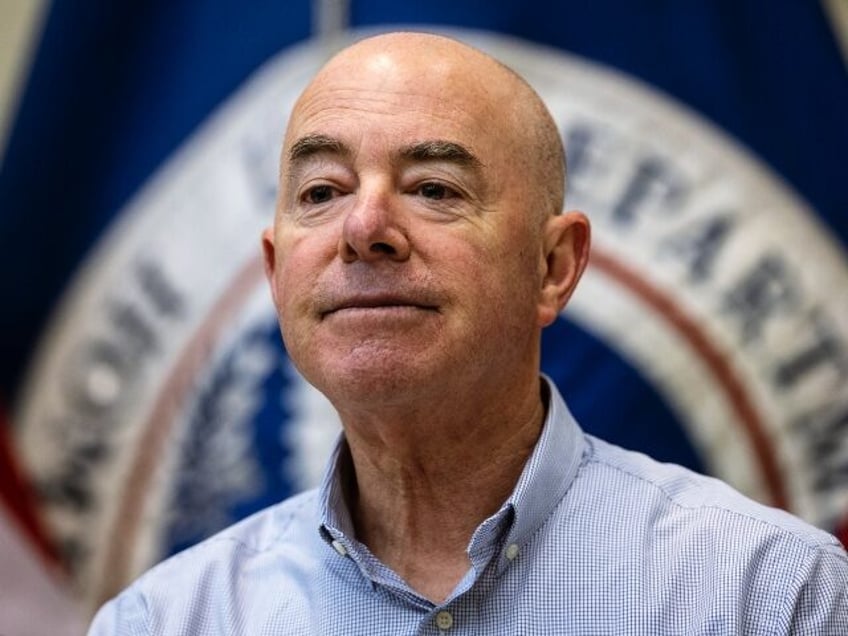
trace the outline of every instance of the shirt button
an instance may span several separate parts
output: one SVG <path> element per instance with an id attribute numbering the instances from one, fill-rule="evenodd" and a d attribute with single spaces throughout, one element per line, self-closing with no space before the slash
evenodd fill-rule
<path id="1" fill-rule="evenodd" d="M 511 543 L 506 549 L 505 553 L 505 557 L 510 561 L 515 559 L 519 553 L 519 546 L 515 543 Z"/>
<path id="2" fill-rule="evenodd" d="M 338 540 L 333 540 L 331 545 L 335 549 L 337 553 L 343 557 L 347 555 L 347 551 L 344 545 Z"/>
<path id="3" fill-rule="evenodd" d="M 451 628 L 453 624 L 453 618 L 451 613 L 447 611 L 443 610 L 438 613 L 436 617 L 436 623 L 437 627 L 441 630 L 447 630 Z"/>

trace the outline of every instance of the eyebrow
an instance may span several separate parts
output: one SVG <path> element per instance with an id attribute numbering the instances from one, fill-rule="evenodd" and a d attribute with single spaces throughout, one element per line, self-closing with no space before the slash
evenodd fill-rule
<path id="1" fill-rule="evenodd" d="M 419 162 L 424 161 L 444 161 L 471 168 L 478 169 L 483 166 L 482 162 L 467 148 L 456 142 L 436 139 L 417 142 L 401 148 L 397 154 L 400 159 Z M 318 154 L 326 153 L 344 157 L 348 157 L 352 154 L 349 147 L 340 140 L 336 138 L 320 134 L 311 134 L 300 138 L 293 144 L 288 153 L 288 160 L 293 164 Z"/>
<path id="2" fill-rule="evenodd" d="M 351 154 L 349 147 L 336 138 L 325 135 L 317 134 L 311 134 L 300 138 L 293 144 L 288 153 L 289 162 L 293 164 L 301 161 L 317 154 L 326 153 L 347 157 Z"/>
<path id="3" fill-rule="evenodd" d="M 400 149 L 399 155 L 401 159 L 417 161 L 443 161 L 478 170 L 483 167 L 483 163 L 468 149 L 460 144 L 444 140 L 427 140 L 409 145 Z"/>

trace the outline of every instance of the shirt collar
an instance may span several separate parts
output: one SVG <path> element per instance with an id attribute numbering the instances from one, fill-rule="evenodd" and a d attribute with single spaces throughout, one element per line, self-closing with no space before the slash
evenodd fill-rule
<path id="1" fill-rule="evenodd" d="M 513 521 L 502 544 L 506 546 L 516 545 L 520 550 L 526 542 L 544 523 L 562 500 L 575 478 L 583 459 L 586 446 L 584 434 L 568 409 L 559 391 L 551 379 L 543 374 L 542 379 L 548 389 L 548 408 L 542 431 L 531 455 L 527 461 L 512 493 L 501 508 L 513 510 Z M 508 563 L 508 559 L 501 559 L 500 570 Z"/>
<path id="2" fill-rule="evenodd" d="M 547 386 L 548 400 L 547 413 L 540 436 L 511 494 L 497 513 L 482 523 L 472 537 L 468 550 L 473 562 L 475 554 L 491 556 L 497 547 L 515 545 L 520 549 L 535 531 L 539 529 L 562 499 L 575 478 L 583 457 L 586 445 L 583 432 L 569 411 L 556 386 L 547 376 L 542 375 L 542 381 Z M 329 460 L 319 491 L 319 501 L 322 524 L 321 534 L 328 543 L 340 542 L 359 565 L 364 567 L 354 536 L 352 520 L 344 498 L 344 480 L 351 470 L 349 449 L 342 433 Z M 500 569 L 508 564 L 508 559 L 501 559 Z M 498 546 L 494 545 L 505 533 L 505 538 Z"/>

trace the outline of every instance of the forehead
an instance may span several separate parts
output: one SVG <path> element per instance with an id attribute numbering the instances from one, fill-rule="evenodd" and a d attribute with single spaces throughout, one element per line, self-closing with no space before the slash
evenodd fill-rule
<path id="1" fill-rule="evenodd" d="M 425 60 L 425 56 L 396 56 L 385 53 L 340 60 L 324 69 L 302 95 L 292 113 L 286 139 L 287 149 L 304 136 L 322 134 L 348 140 L 356 148 L 368 141 L 389 141 L 406 145 L 418 139 L 445 139 L 461 143 L 476 152 L 489 156 L 503 143 L 505 119 L 503 95 L 506 79 L 490 74 L 485 82 L 480 75 L 480 60 Z"/>

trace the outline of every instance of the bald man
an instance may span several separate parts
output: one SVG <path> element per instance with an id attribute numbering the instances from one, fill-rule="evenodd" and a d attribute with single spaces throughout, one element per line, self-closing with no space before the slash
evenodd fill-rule
<path id="1" fill-rule="evenodd" d="M 787 514 L 755 504 L 716 481 L 612 446 L 581 432 L 553 385 L 540 375 L 540 333 L 563 309 L 588 262 L 589 223 L 581 212 L 563 212 L 564 154 L 556 126 L 537 94 L 519 76 L 485 54 L 442 36 L 404 33 L 371 37 L 341 52 L 322 69 L 295 105 L 284 141 L 276 222 L 262 237 L 266 270 L 287 351 L 304 377 L 326 395 L 340 414 L 344 432 L 329 462 L 322 486 L 267 509 L 151 570 L 98 613 L 91 634 L 707 634 L 848 633 L 848 558 L 835 539 Z"/>

